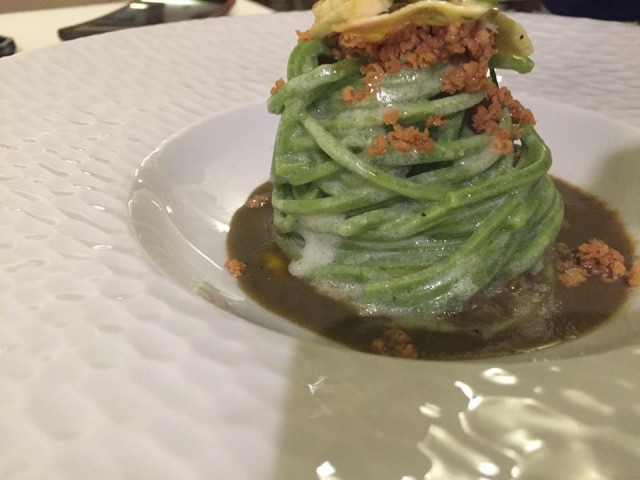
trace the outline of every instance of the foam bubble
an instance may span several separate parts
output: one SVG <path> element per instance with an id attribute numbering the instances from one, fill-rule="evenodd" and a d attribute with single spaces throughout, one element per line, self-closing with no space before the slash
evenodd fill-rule
<path id="1" fill-rule="evenodd" d="M 301 231 L 300 233 L 305 240 L 305 244 L 301 251 L 301 257 L 289 264 L 289 270 L 292 275 L 300 277 L 304 277 L 308 275 L 316 268 L 333 262 L 340 239 L 332 235 L 324 234 L 308 231 Z"/>

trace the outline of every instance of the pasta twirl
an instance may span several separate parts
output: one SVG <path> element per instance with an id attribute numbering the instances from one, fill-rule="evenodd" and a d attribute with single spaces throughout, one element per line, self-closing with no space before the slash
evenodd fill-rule
<path id="1" fill-rule="evenodd" d="M 291 260 L 290 271 L 330 295 L 347 300 L 365 314 L 396 313 L 439 314 L 463 310 L 477 296 L 493 294 L 515 278 L 539 265 L 556 236 L 563 218 L 562 200 L 548 174 L 552 154 L 534 129 L 532 115 L 487 76 L 491 65 L 525 71 L 531 68 L 530 60 L 505 35 L 519 35 L 518 27 L 482 2 L 464 2 L 474 4 L 473 18 L 459 17 L 448 23 L 440 16 L 401 17 L 397 24 L 387 19 L 381 24 L 361 19 L 321 27 L 322 35 L 315 37 L 313 27 L 290 53 L 286 82 L 269 98 L 269 111 L 281 115 L 272 162 L 274 223 L 281 248 Z M 417 4 L 449 4 L 433 0 L 423 0 Z M 401 12 L 404 7 L 399 5 L 390 12 Z"/>

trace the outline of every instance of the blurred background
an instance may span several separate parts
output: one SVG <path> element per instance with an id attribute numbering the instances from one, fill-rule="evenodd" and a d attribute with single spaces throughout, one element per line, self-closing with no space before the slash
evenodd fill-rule
<path id="1" fill-rule="evenodd" d="M 114 3 L 114 0 L 0 0 L 0 13 L 8 13 L 31 10 L 54 8 L 60 8 L 87 5 Z"/>
<path id="2" fill-rule="evenodd" d="M 11 55 L 16 52 L 25 52 L 77 37 L 128 27 L 207 16 L 261 14 L 277 11 L 306 10 L 311 8 L 315 0 L 139 0 L 135 2 L 120 0 L 0 0 L 0 57 Z M 542 12 L 561 15 L 620 21 L 640 22 L 640 0 L 506 0 L 501 3 L 503 9 L 530 12 Z"/>
<path id="3" fill-rule="evenodd" d="M 507 0 L 503 2 L 505 9 L 523 11 L 536 11 L 545 10 L 549 12 L 562 15 L 581 16 L 612 20 L 623 20 L 636 21 L 640 20 L 640 0 Z M 5 13 L 42 9 L 61 8 L 88 5 L 106 4 L 110 3 L 120 5 L 127 2 L 113 0 L 0 0 L 0 14 Z M 255 0 L 255 2 L 279 11 L 298 10 L 310 9 L 315 0 Z M 165 0 L 164 1 L 176 3 L 177 0 Z M 158 0 L 160 4 L 163 0 Z"/>
<path id="4" fill-rule="evenodd" d="M 302 10 L 310 8 L 314 1 L 315 0 L 257 0 L 257 1 L 274 9 L 279 11 L 296 10 Z M 515 0 L 511 1 L 504 1 L 505 8 L 524 11 L 530 11 L 539 10 L 541 7 L 541 0 Z"/>
<path id="5" fill-rule="evenodd" d="M 69 7 L 87 5 L 113 3 L 123 3 L 112 0 L 0 0 L 0 13 L 7 13 L 31 10 Z M 257 2 L 276 10 L 302 10 L 311 8 L 314 0 L 257 0 Z M 509 8 L 520 10 L 535 10 L 540 9 L 541 0 L 517 0 L 505 2 Z"/>

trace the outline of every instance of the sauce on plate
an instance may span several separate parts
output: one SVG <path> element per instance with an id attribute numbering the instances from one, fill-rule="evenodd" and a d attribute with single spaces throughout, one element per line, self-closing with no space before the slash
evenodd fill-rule
<path id="1" fill-rule="evenodd" d="M 392 354 L 384 350 L 397 348 L 400 356 L 428 359 L 469 359 L 513 354 L 547 347 L 576 338 L 592 330 L 608 319 L 625 300 L 628 288 L 624 282 L 605 282 L 593 279 L 578 287 L 568 288 L 557 281 L 553 261 L 548 262 L 548 267 L 535 276 L 526 275 L 494 297 L 480 301 L 467 311 L 433 319 L 406 319 L 381 316 L 361 317 L 350 306 L 321 294 L 306 282 L 290 275 L 287 269 L 288 261 L 274 242 L 271 208 L 269 203 L 261 208 L 241 207 L 234 215 L 227 241 L 229 258 L 241 259 L 247 266 L 238 280 L 241 288 L 261 306 L 293 322 L 349 347 L 366 352 Z M 629 259 L 632 253 L 632 242 L 615 213 L 595 197 L 560 180 L 554 180 L 565 202 L 565 222 L 556 240 L 574 248 L 593 238 L 600 239 Z M 268 195 L 272 185 L 265 183 L 257 188 L 251 195 Z"/>

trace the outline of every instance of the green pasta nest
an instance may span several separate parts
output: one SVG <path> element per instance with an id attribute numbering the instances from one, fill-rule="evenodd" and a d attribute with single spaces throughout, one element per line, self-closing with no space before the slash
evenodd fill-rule
<path id="1" fill-rule="evenodd" d="M 511 154 L 497 154 L 490 147 L 492 138 L 485 133 L 478 133 L 469 127 L 469 112 L 484 100 L 485 92 L 445 94 L 442 90 L 443 65 L 385 75 L 377 93 L 349 106 L 341 99 L 344 87 L 363 88 L 362 61 L 358 59 L 325 62 L 332 52 L 321 40 L 310 40 L 299 43 L 290 54 L 287 83 L 269 99 L 269 111 L 281 115 L 274 151 L 272 170 L 274 222 L 278 243 L 291 261 L 290 272 L 304 278 L 326 294 L 347 300 L 365 314 L 396 313 L 444 313 L 466 309 L 475 298 L 496 293 L 509 282 L 537 266 L 556 237 L 563 218 L 563 202 L 547 172 L 551 164 L 551 152 L 530 124 L 521 125 L 522 135 Z M 386 134 L 390 129 L 381 118 L 390 105 L 399 111 L 398 123 L 404 126 L 424 125 L 426 119 L 436 114 L 447 121 L 443 126 L 429 128 L 434 144 L 432 151 L 388 152 L 370 156 L 366 151 L 377 136 Z M 506 108 L 500 128 L 510 129 L 512 120 Z"/>

